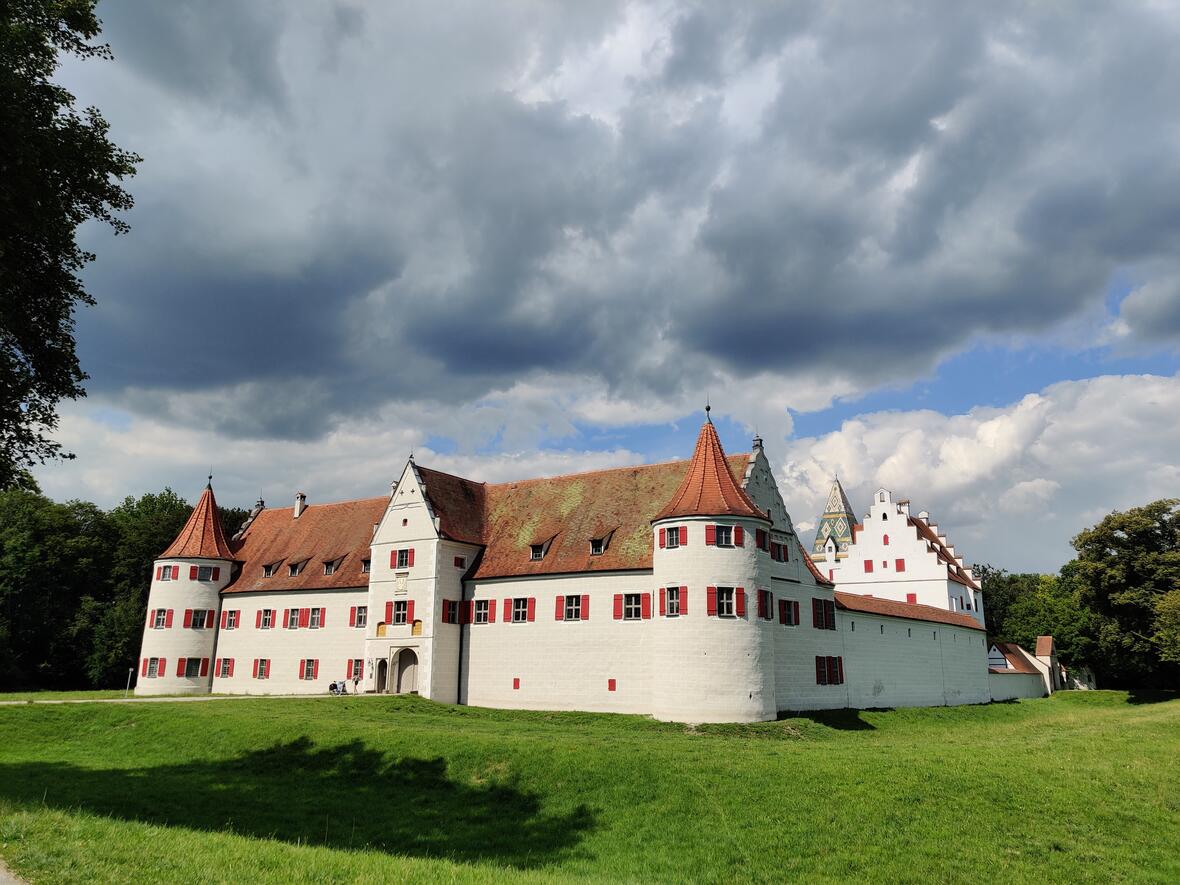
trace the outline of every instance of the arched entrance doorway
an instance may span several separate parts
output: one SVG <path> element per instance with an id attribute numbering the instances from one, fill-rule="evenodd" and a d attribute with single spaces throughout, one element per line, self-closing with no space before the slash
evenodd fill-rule
<path id="1" fill-rule="evenodd" d="M 376 693 L 385 693 L 387 689 L 388 675 L 388 664 L 386 660 L 382 659 L 377 661 L 376 676 Z"/>
<path id="2" fill-rule="evenodd" d="M 396 688 L 396 694 L 417 693 L 417 671 L 418 659 L 416 653 L 411 649 L 402 649 L 396 658 L 396 673 L 397 677 Z"/>

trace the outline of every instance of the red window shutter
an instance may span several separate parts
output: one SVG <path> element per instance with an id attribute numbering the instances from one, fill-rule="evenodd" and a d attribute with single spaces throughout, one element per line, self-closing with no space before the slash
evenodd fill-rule
<path id="1" fill-rule="evenodd" d="M 667 615 L 667 588 L 659 588 L 659 615 L 662 617 Z"/>
<path id="2" fill-rule="evenodd" d="M 223 609 L 221 615 L 221 620 L 220 625 L 221 629 L 226 629 L 227 622 L 228 616 L 228 610 Z"/>
<path id="3" fill-rule="evenodd" d="M 256 611 L 256 629 L 261 629 L 263 611 L 261 609 Z"/>
<path id="4" fill-rule="evenodd" d="M 613 617 L 616 621 L 622 619 L 623 615 L 623 594 L 614 594 L 613 599 Z"/>
<path id="5" fill-rule="evenodd" d="M 173 565 L 172 568 L 172 580 L 179 580 L 179 572 L 180 568 L 179 565 Z"/>
<path id="6" fill-rule="evenodd" d="M 834 601 L 829 600 L 825 600 L 824 604 L 826 624 L 827 629 L 832 630 L 836 630 L 836 622 L 835 605 Z"/>
<path id="7" fill-rule="evenodd" d="M 889 538 L 888 534 L 884 534 L 886 535 L 883 535 L 883 546 L 888 546 L 889 544 Z"/>
<path id="8" fill-rule="evenodd" d="M 614 678 L 608 678 L 608 692 L 615 692 L 617 688 L 617 680 Z"/>
<path id="9" fill-rule="evenodd" d="M 215 678 L 220 677 L 221 663 L 221 659 L 215 659 L 214 672 Z"/>
<path id="10" fill-rule="evenodd" d="M 393 620 L 393 610 L 394 606 L 392 601 L 387 601 L 385 605 L 385 623 L 392 624 Z"/>
<path id="11" fill-rule="evenodd" d="M 230 658 L 228 665 L 228 676 L 233 678 L 234 673 L 234 669 L 235 659 Z"/>
<path id="12" fill-rule="evenodd" d="M 155 580 L 159 581 L 161 579 L 162 571 L 162 566 L 157 566 L 155 572 Z M 146 674 L 146 669 L 145 672 Z"/>
<path id="13" fill-rule="evenodd" d="M 580 617 L 584 621 L 589 619 L 589 604 L 590 598 L 588 594 L 582 595 Z"/>
<path id="14" fill-rule="evenodd" d="M 489 623 L 494 623 L 496 620 L 496 611 L 497 607 L 494 599 L 488 601 L 488 619 Z M 474 620 L 474 608 L 473 610 L 472 620 Z"/>
<path id="15" fill-rule="evenodd" d="M 826 658 L 828 674 L 828 683 L 833 685 L 838 684 L 838 675 L 836 659 L 835 657 L 830 656 Z"/>
<path id="16" fill-rule="evenodd" d="M 826 685 L 826 666 L 824 658 L 821 656 L 816 656 L 815 660 L 816 676 L 816 683 L 819 685 Z"/>
<path id="17" fill-rule="evenodd" d="M 843 663 L 842 656 L 836 657 L 837 665 L 838 684 L 843 684 L 845 680 L 844 678 Z"/>
<path id="18" fill-rule="evenodd" d="M 513 689 L 517 691 L 520 687 L 520 677 L 513 677 Z"/>
<path id="19" fill-rule="evenodd" d="M 510 623 L 512 619 L 512 598 L 506 598 L 503 600 L 502 617 L 503 622 Z"/>
<path id="20" fill-rule="evenodd" d="M 178 658 L 178 665 L 176 675 L 179 677 L 183 677 L 185 674 L 185 670 L 186 658 L 180 657 L 182 658 Z"/>
<path id="21" fill-rule="evenodd" d="M 679 589 L 679 611 L 681 617 L 688 613 L 687 594 L 687 587 L 681 586 Z"/>
<path id="22" fill-rule="evenodd" d="M 744 528 L 739 525 L 734 527 L 733 534 L 735 546 L 742 547 L 744 546 Z"/>
<path id="23" fill-rule="evenodd" d="M 906 602 L 909 604 L 917 604 L 917 597 L 916 593 L 906 593 Z"/>
<path id="24" fill-rule="evenodd" d="M 756 529 L 756 545 L 758 549 L 763 549 L 766 545 L 766 532 L 762 529 Z"/>
<path id="25" fill-rule="evenodd" d="M 392 569 L 396 568 L 397 562 L 397 550 L 391 550 L 390 555 L 390 568 Z"/>
<path id="26" fill-rule="evenodd" d="M 212 577 L 213 581 L 218 581 L 220 574 L 220 567 L 213 567 L 212 572 Z"/>
<path id="27" fill-rule="evenodd" d="M 320 627 L 322 628 L 326 626 L 326 608 L 322 607 L 320 609 Z"/>
<path id="28" fill-rule="evenodd" d="M 555 620 L 564 620 L 564 609 L 565 597 L 560 595 L 556 597 L 555 612 Z"/>
<path id="29" fill-rule="evenodd" d="M 351 680 L 353 676 L 353 659 L 349 658 L 347 662 L 346 673 L 346 678 Z"/>
<path id="30" fill-rule="evenodd" d="M 874 569 L 874 564 L 872 560 L 865 559 L 863 563 L 864 573 L 873 573 Z"/>
<path id="31" fill-rule="evenodd" d="M 350 606 L 349 627 L 356 627 L 356 606 Z"/>
<path id="32" fill-rule="evenodd" d="M 900 572 L 905 572 L 905 558 L 899 558 L 895 560 L 895 571 Z"/>
<path id="33" fill-rule="evenodd" d="M 307 628 L 310 624 L 310 608 L 301 608 L 299 611 L 299 621 L 298 621 L 300 628 Z"/>
<path id="34" fill-rule="evenodd" d="M 813 627 L 819 629 L 823 629 L 824 625 L 824 618 L 822 600 L 813 597 L 812 602 L 812 611 Z"/>
<path id="35" fill-rule="evenodd" d="M 198 576 L 198 566 L 192 565 L 191 564 L 189 574 L 189 580 L 196 580 Z"/>
<path id="36" fill-rule="evenodd" d="M 364 665 L 363 659 L 359 659 L 359 666 L 355 674 L 354 674 L 357 679 L 363 679 Z"/>
<path id="37" fill-rule="evenodd" d="M 415 559 L 415 552 L 414 548 L 409 548 L 408 552 L 407 565 L 409 567 L 413 567 Z"/>
<path id="38" fill-rule="evenodd" d="M 147 628 L 152 628 L 155 618 L 155 614 L 156 610 L 152 609 L 149 609 L 147 615 Z"/>
<path id="39" fill-rule="evenodd" d="M 746 613 L 746 607 L 745 590 L 741 587 L 735 588 L 736 610 L 737 617 L 745 617 Z"/>
<path id="40" fill-rule="evenodd" d="M 797 626 L 801 622 L 800 605 L 798 601 L 793 601 L 792 604 L 793 610 L 794 622 Z"/>
<path id="41" fill-rule="evenodd" d="M 688 530 L 687 525 L 681 525 L 679 533 L 679 546 L 683 547 L 687 546 Z"/>
<path id="42" fill-rule="evenodd" d="M 209 660 L 208 658 L 202 658 L 200 666 L 200 676 L 203 677 L 207 676 L 208 672 Z"/>
<path id="43" fill-rule="evenodd" d="M 170 629 L 173 624 L 173 616 L 174 610 L 168 609 L 165 614 L 165 627 Z"/>
<path id="44" fill-rule="evenodd" d="M 757 614 L 759 618 L 766 618 L 766 602 L 763 590 L 758 590 L 757 605 Z"/>
<path id="45" fill-rule="evenodd" d="M 707 546 L 716 546 L 716 525 L 712 524 L 706 524 L 705 529 L 705 542 Z"/>
<path id="46" fill-rule="evenodd" d="M 161 677 L 165 675 L 166 669 L 166 658 L 162 657 L 158 659 L 157 675 Z"/>
<path id="47" fill-rule="evenodd" d="M 186 609 L 184 615 L 183 626 L 186 628 L 191 628 L 192 624 L 192 609 Z"/>
<path id="48" fill-rule="evenodd" d="M 146 657 L 142 659 L 141 676 L 146 677 L 147 676 L 149 661 Z"/>
<path id="49" fill-rule="evenodd" d="M 536 601 L 534 597 L 529 597 L 527 603 L 527 621 L 532 623 L 535 619 L 535 603 Z"/>
<path id="50" fill-rule="evenodd" d="M 304 678 L 305 668 L 306 659 L 301 659 L 299 663 L 299 674 L 298 678 L 302 680 Z"/>
<path id="51" fill-rule="evenodd" d="M 662 549 L 666 547 L 666 528 L 661 527 L 658 531 L 658 540 L 659 548 Z"/>
<path id="52" fill-rule="evenodd" d="M 462 603 L 460 622 L 463 624 L 469 624 L 473 622 L 474 605 L 474 601 L 466 601 Z"/>
<path id="53" fill-rule="evenodd" d="M 407 622 L 412 623 L 414 620 L 414 616 L 415 604 L 414 600 L 409 600 L 407 603 Z"/>
<path id="54" fill-rule="evenodd" d="M 650 619 L 652 615 L 651 594 L 650 592 L 641 594 L 641 619 Z"/>
<path id="55" fill-rule="evenodd" d="M 788 600 L 779 600 L 779 621 L 781 625 L 787 625 L 787 610 Z"/>
<path id="56" fill-rule="evenodd" d="M 253 659 L 253 669 L 252 678 L 257 679 L 259 674 L 259 659 Z"/>
<path id="57" fill-rule="evenodd" d="M 284 609 L 283 612 L 281 627 L 286 628 L 289 622 L 289 609 Z"/>
<path id="58" fill-rule="evenodd" d="M 707 588 L 707 616 L 717 616 L 717 588 L 711 586 Z"/>

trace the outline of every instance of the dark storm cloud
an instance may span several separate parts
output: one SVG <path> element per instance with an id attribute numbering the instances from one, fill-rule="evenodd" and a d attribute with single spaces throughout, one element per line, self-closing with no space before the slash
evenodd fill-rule
<path id="1" fill-rule="evenodd" d="M 131 235 L 103 248 L 90 280 L 101 305 L 81 318 L 83 357 L 97 392 L 135 391 L 135 408 L 175 408 L 172 393 L 205 397 L 187 413 L 236 434 L 285 436 L 325 430 L 385 403 L 421 398 L 466 403 L 541 371 L 592 377 L 621 398 L 694 389 L 723 373 L 828 371 L 862 388 L 915 375 L 984 333 L 1036 333 L 1101 302 L 1113 273 L 1176 279 L 1180 226 L 1175 95 L 1177 16 L 1148 6 L 1091 11 L 1013 4 L 964 9 L 941 3 L 885 6 L 805 4 L 726 13 L 712 3 L 644 15 L 601 5 L 427 7 L 144 3 L 102 8 L 117 61 L 90 95 L 146 156 Z M 1145 317 L 1171 318 L 1163 284 L 1128 299 L 1122 317 L 1129 335 L 1145 337 Z"/>

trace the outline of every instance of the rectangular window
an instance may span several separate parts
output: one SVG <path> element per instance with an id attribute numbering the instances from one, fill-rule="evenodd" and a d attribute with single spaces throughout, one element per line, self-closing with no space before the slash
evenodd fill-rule
<path id="1" fill-rule="evenodd" d="M 185 663 L 184 677 L 188 678 L 200 677 L 201 659 L 197 658 L 188 658 Z"/>
<path id="2" fill-rule="evenodd" d="M 718 587 L 716 592 L 717 606 L 717 615 L 720 617 L 735 617 L 735 593 L 734 588 L 724 587 Z"/>
<path id="3" fill-rule="evenodd" d="M 443 605 L 442 622 L 452 624 L 458 622 L 457 612 L 458 604 L 456 601 L 443 599 Z"/>
<path id="4" fill-rule="evenodd" d="M 259 679 L 269 679 L 271 659 L 258 659 L 255 661 L 254 674 L 254 678 Z"/>
<path id="5" fill-rule="evenodd" d="M 490 600 L 475 600 L 474 611 L 474 624 L 485 624 L 489 623 Z"/>
<path id="6" fill-rule="evenodd" d="M 842 657 L 824 656 L 816 656 L 815 660 L 816 676 L 816 684 L 821 685 L 834 685 L 843 684 L 844 680 Z"/>
<path id="7" fill-rule="evenodd" d="M 733 546 L 733 527 L 719 525 L 715 527 L 715 537 L 717 546 Z"/>
<path id="8" fill-rule="evenodd" d="M 261 617 L 259 620 L 259 625 L 261 629 L 272 629 L 275 625 L 275 610 L 269 609 L 265 609 L 261 611 Z"/>
<path id="9" fill-rule="evenodd" d="M 197 570 L 197 580 L 203 582 L 208 582 L 212 580 L 213 568 L 212 566 L 200 566 Z"/>
<path id="10" fill-rule="evenodd" d="M 292 577 L 300 575 L 306 563 L 306 560 L 298 563 L 291 563 L 289 566 L 289 576 Z"/>
<path id="11" fill-rule="evenodd" d="M 315 679 L 317 670 L 318 660 L 312 659 L 306 659 L 302 661 L 302 671 L 301 678 L 304 680 L 311 680 Z"/>
<path id="12" fill-rule="evenodd" d="M 874 569 L 874 562 L 867 559 L 863 561 L 863 568 L 865 573 L 873 573 Z"/>
<path id="13" fill-rule="evenodd" d="M 154 614 L 153 627 L 156 629 L 164 629 L 166 626 L 166 621 L 167 611 L 164 609 L 157 609 Z"/>
<path id="14" fill-rule="evenodd" d="M 512 623 L 521 623 L 527 621 L 528 607 L 528 598 L 514 598 L 512 601 Z"/>
<path id="15" fill-rule="evenodd" d="M 678 548 L 681 544 L 681 540 L 680 527 L 671 527 L 666 530 L 666 546 L 669 548 Z"/>
<path id="16" fill-rule="evenodd" d="M 297 629 L 299 625 L 300 609 L 291 609 L 288 611 L 287 624 L 287 629 Z"/>
<path id="17" fill-rule="evenodd" d="M 240 614 L 240 610 L 229 610 L 226 614 L 226 629 L 237 629 L 239 625 Z"/>
<path id="18" fill-rule="evenodd" d="M 364 628 L 367 624 L 367 606 L 357 606 L 356 613 L 355 626 L 359 628 Z"/>
<path id="19" fill-rule="evenodd" d="M 332 575 L 336 572 L 337 565 L 337 561 L 327 561 L 323 563 L 323 571 L 324 575 Z"/>
<path id="20" fill-rule="evenodd" d="M 582 612 L 581 595 L 569 595 L 565 597 L 564 610 L 564 620 L 581 620 Z"/>
<path id="21" fill-rule="evenodd" d="M 679 617 L 680 613 L 680 598 L 681 589 L 678 587 L 669 587 L 666 591 L 666 616 L 671 617 Z"/>
<path id="22" fill-rule="evenodd" d="M 403 600 L 394 602 L 393 607 L 393 619 L 392 623 L 396 625 L 403 625 L 407 623 L 408 611 L 408 602 Z"/>
<path id="23" fill-rule="evenodd" d="M 310 612 L 309 627 L 312 629 L 319 629 L 322 625 L 322 609 L 317 607 L 311 609 Z"/>
<path id="24" fill-rule="evenodd" d="M 350 663 L 350 677 L 358 682 L 363 678 L 363 669 L 364 663 L 362 659 L 353 659 Z"/>
<path id="25" fill-rule="evenodd" d="M 149 659 L 148 663 L 148 667 L 146 675 L 149 678 L 156 678 L 160 675 L 159 670 L 159 658 L 154 657 Z"/>
<path id="26" fill-rule="evenodd" d="M 279 564 L 280 563 L 272 563 L 263 566 L 263 577 L 266 578 L 272 577 L 275 573 Z"/>
<path id="27" fill-rule="evenodd" d="M 906 568 L 904 558 L 897 558 L 895 561 L 895 572 L 905 572 Z"/>
<path id="28" fill-rule="evenodd" d="M 603 539 L 591 539 L 590 544 L 590 551 L 591 555 L 601 555 L 604 551 L 605 548 Z"/>
<path id="29" fill-rule="evenodd" d="M 400 569 L 409 568 L 409 549 L 400 549 L 397 551 L 396 568 Z"/>
<path id="30" fill-rule="evenodd" d="M 233 659 L 224 658 L 219 660 L 219 666 L 216 674 L 218 678 L 227 678 L 232 675 L 233 663 Z"/>
<path id="31" fill-rule="evenodd" d="M 544 555 L 544 544 L 534 544 L 530 546 L 530 559 L 535 561 L 538 560 L 542 560 Z"/>
<path id="32" fill-rule="evenodd" d="M 362 560 L 362 573 L 367 574 L 371 572 L 371 559 L 366 558 Z"/>
<path id="33" fill-rule="evenodd" d="M 191 625 L 193 629 L 205 629 L 208 621 L 212 620 L 208 617 L 210 613 L 206 610 L 193 610 Z"/>
<path id="34" fill-rule="evenodd" d="M 158 570 L 158 579 L 161 581 L 170 581 L 172 572 L 170 566 L 165 566 Z"/>
<path id="35" fill-rule="evenodd" d="M 642 616 L 642 605 L 641 594 L 624 594 L 623 620 L 640 620 Z"/>
<path id="36" fill-rule="evenodd" d="M 794 600 L 780 600 L 779 605 L 779 609 L 780 623 L 788 626 L 797 626 L 800 622 L 800 609 L 799 602 Z"/>
<path id="37" fill-rule="evenodd" d="M 465 569 L 467 566 L 467 560 L 466 556 L 454 556 L 454 568 Z"/>

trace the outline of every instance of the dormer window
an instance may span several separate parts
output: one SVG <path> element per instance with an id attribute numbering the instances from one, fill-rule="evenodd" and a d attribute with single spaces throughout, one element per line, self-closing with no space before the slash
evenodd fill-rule
<path id="1" fill-rule="evenodd" d="M 303 561 L 289 564 L 289 572 L 288 570 L 289 577 L 295 577 L 300 575 L 306 563 L 306 560 Z"/>
<path id="2" fill-rule="evenodd" d="M 371 560 L 367 558 L 362 560 L 362 564 L 361 569 L 362 573 L 368 574 L 371 570 Z"/>
<path id="3" fill-rule="evenodd" d="M 590 544 L 590 551 L 591 555 L 601 555 L 605 549 L 605 539 L 600 538 L 596 539 L 591 539 Z"/>
<path id="4" fill-rule="evenodd" d="M 537 561 L 544 559 L 545 548 L 545 544 L 534 544 L 530 546 L 530 560 Z"/>
<path id="5" fill-rule="evenodd" d="M 268 578 L 275 575 L 281 562 L 275 562 L 263 566 L 263 577 Z"/>
<path id="6" fill-rule="evenodd" d="M 337 559 L 330 561 L 326 561 L 323 563 L 324 575 L 333 575 L 343 560 L 343 556 Z"/>

